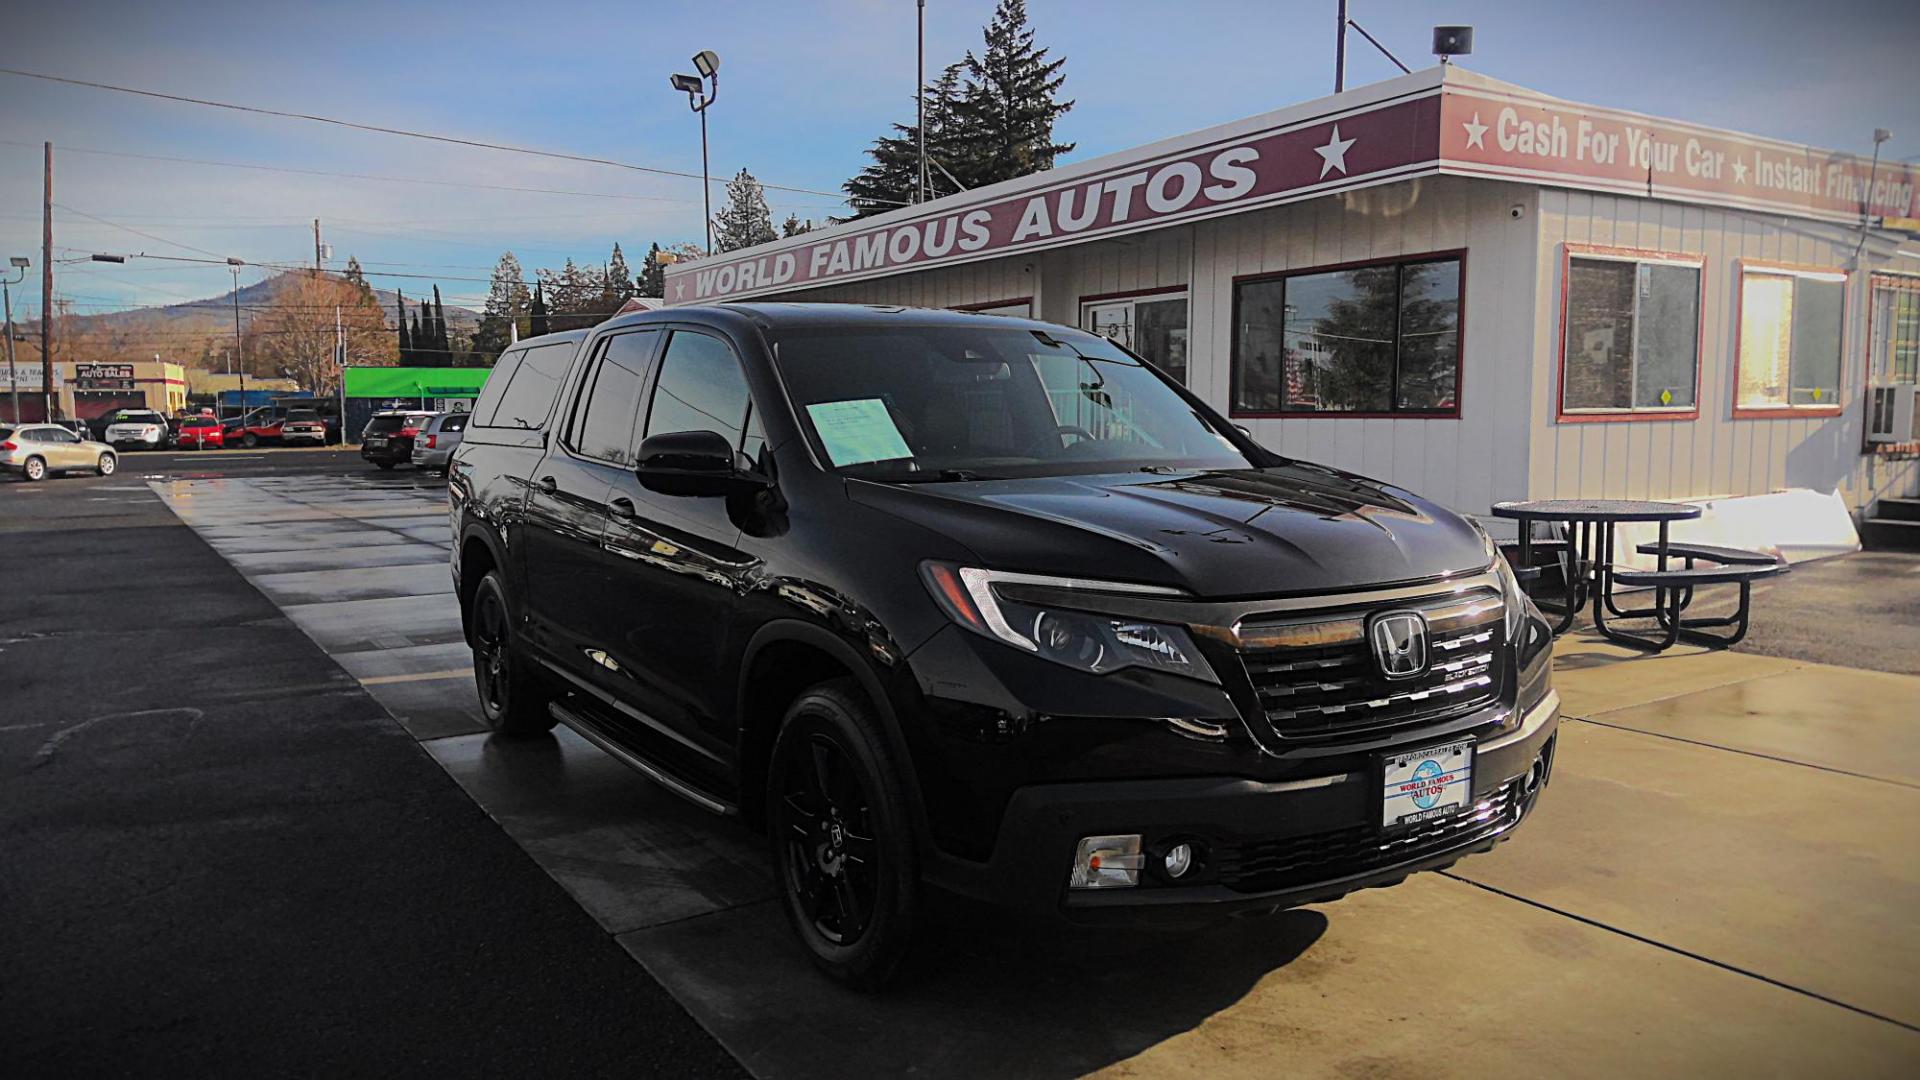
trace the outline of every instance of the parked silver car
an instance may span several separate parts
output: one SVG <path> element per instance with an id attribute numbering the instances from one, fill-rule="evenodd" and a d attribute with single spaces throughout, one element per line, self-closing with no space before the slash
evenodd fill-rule
<path id="1" fill-rule="evenodd" d="M 411 461 L 416 468 L 435 470 L 445 474 L 453 451 L 460 443 L 470 414 L 463 412 L 450 412 L 436 415 L 414 440 Z"/>
<path id="2" fill-rule="evenodd" d="M 110 475 L 117 469 L 117 455 L 112 447 L 103 443 L 83 439 L 64 427 L 49 423 L 32 423 L 21 425 L 0 425 L 0 470 L 17 473 L 28 481 L 39 481 L 51 473 L 75 471 L 92 471 L 104 476 Z"/>

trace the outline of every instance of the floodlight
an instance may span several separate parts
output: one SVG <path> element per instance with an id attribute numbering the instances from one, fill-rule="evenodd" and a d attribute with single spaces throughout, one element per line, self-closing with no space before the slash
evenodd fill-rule
<path id="1" fill-rule="evenodd" d="M 685 74 L 673 74 L 669 79 L 674 89 L 690 94 L 696 94 L 702 91 L 703 85 L 699 77 Z"/>
<path id="2" fill-rule="evenodd" d="M 704 50 L 692 56 L 692 62 L 702 77 L 711 77 L 717 73 L 719 60 L 716 53 L 710 50 Z"/>

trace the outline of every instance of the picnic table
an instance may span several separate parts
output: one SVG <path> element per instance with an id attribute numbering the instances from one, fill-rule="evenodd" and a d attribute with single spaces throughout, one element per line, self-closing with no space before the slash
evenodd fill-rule
<path id="1" fill-rule="evenodd" d="M 1560 620 L 1553 631 L 1556 636 L 1568 631 L 1581 609 L 1592 602 L 1596 628 L 1606 637 L 1624 644 L 1643 647 L 1648 643 L 1638 636 L 1616 630 L 1606 625 L 1605 614 L 1610 611 L 1617 619 L 1653 615 L 1664 607 L 1664 591 L 1657 589 L 1655 608 L 1632 612 L 1616 607 L 1612 595 L 1614 569 L 1612 563 L 1616 527 L 1623 523 L 1658 523 L 1658 542 L 1639 550 L 1655 556 L 1659 570 L 1666 571 L 1672 521 L 1699 518 L 1702 509 L 1692 505 L 1659 501 L 1598 499 L 1551 499 L 1497 503 L 1490 509 L 1494 516 L 1518 521 L 1521 566 L 1531 568 L 1536 542 L 1533 529 L 1540 523 L 1559 523 L 1566 527 L 1565 541 L 1546 541 L 1560 550 L 1567 594 Z"/>

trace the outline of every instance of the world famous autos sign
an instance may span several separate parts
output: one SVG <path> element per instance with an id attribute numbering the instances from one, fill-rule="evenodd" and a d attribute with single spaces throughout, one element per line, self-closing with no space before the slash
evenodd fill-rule
<path id="1" fill-rule="evenodd" d="M 900 272 L 1034 251 L 1419 176 L 1445 172 L 1770 210 L 1838 221 L 1857 221 L 1870 186 L 1875 214 L 1919 213 L 1912 167 L 1881 164 L 1876 171 L 1865 159 L 1564 102 L 1453 68 L 1419 73 L 1278 113 L 834 228 L 668 268 L 667 303 L 678 304 L 771 295 Z"/>
<path id="2" fill-rule="evenodd" d="M 897 272 L 1059 246 L 1397 178 L 1434 166 L 1440 102 L 1432 89 L 1355 109 L 1264 127 L 1237 137 L 1206 138 L 1216 131 L 1156 147 L 966 193 L 829 230 L 669 267 L 666 299 L 671 305 L 785 292 Z"/>

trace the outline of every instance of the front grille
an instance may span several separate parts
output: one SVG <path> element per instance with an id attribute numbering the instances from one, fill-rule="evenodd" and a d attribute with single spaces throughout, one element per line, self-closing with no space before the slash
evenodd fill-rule
<path id="1" fill-rule="evenodd" d="M 1420 610 L 1428 619 L 1429 670 L 1414 679 L 1388 680 L 1381 672 L 1366 637 L 1367 612 L 1330 613 L 1285 621 L 1252 622 L 1241 628 L 1241 658 L 1268 726 L 1281 739 L 1304 740 L 1443 720 L 1484 707 L 1496 698 L 1503 673 L 1502 610 L 1498 593 L 1487 590 L 1443 596 L 1395 606 L 1392 610 Z"/>
<path id="2" fill-rule="evenodd" d="M 1328 881 L 1414 860 L 1496 835 L 1517 822 L 1523 809 L 1519 780 L 1512 780 L 1457 814 L 1428 821 L 1402 833 L 1384 834 L 1376 827 L 1366 825 L 1281 840 L 1258 841 L 1215 848 L 1212 863 L 1222 885 L 1239 892 L 1265 892 Z"/>

